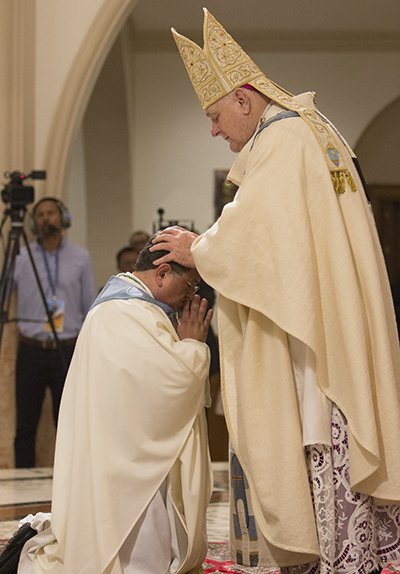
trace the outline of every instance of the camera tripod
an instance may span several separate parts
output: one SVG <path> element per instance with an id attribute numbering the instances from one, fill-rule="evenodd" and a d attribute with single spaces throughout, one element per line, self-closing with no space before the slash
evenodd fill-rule
<path id="1" fill-rule="evenodd" d="M 21 237 L 27 249 L 28 254 L 40 293 L 49 324 L 51 328 L 59 355 L 63 366 L 66 367 L 66 362 L 60 345 L 51 311 L 48 307 L 45 296 L 24 228 L 24 219 L 26 212 L 26 206 L 12 206 L 5 210 L 0 227 L 0 238 L 4 224 L 10 218 L 10 229 L 2 269 L 0 281 L 0 348 L 1 348 L 4 326 L 8 323 L 19 320 L 30 321 L 27 319 L 16 318 L 10 320 L 10 313 L 11 295 L 14 289 L 14 274 L 16 258 L 20 251 L 20 241 Z"/>

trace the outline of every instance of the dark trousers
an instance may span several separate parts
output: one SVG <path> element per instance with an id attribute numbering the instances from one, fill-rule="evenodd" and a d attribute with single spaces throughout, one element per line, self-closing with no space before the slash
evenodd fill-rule
<path id="1" fill-rule="evenodd" d="M 35 452 L 36 434 L 42 408 L 46 387 L 50 387 L 52 398 L 54 423 L 57 424 L 60 402 L 66 375 L 74 349 L 74 345 L 62 346 L 62 351 L 65 359 L 66 367 L 62 363 L 58 350 L 49 350 L 36 347 L 20 342 L 18 351 L 16 367 L 16 394 L 17 428 L 14 444 L 16 468 L 35 467 Z"/>

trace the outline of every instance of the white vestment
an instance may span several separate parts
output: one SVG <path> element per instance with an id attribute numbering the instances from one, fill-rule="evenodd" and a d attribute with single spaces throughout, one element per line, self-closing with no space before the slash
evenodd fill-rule
<path id="1" fill-rule="evenodd" d="M 25 546 L 19 570 L 22 574 L 33 572 L 28 566 L 33 555 L 34 574 L 122 574 L 120 550 L 164 482 L 168 477 L 173 536 L 176 546 L 176 557 L 167 572 L 171 574 L 198 572 L 206 554 L 206 510 L 211 494 L 211 480 L 204 403 L 204 393 L 209 363 L 209 351 L 206 345 L 193 339 L 180 340 L 168 316 L 156 303 L 129 297 L 123 299 L 112 298 L 93 307 L 83 326 L 67 378 L 61 406 L 57 438 L 53 488 L 51 533 L 43 531 L 45 545 L 35 549 L 39 536 L 30 540 Z M 136 287 L 129 278 L 113 278 L 128 292 Z"/>
<path id="2" fill-rule="evenodd" d="M 258 566 L 287 567 L 313 562 L 319 558 L 320 549 L 303 445 L 316 441 L 325 444 L 331 403 L 338 406 L 348 425 L 350 487 L 353 491 L 373 497 L 375 505 L 400 503 L 400 460 L 398 454 L 400 435 L 400 352 L 390 288 L 375 225 L 348 145 L 327 120 L 317 115 L 311 94 L 304 94 L 289 102 L 294 110 L 296 100 L 309 108 L 309 118 L 319 117 L 317 131 L 299 115 L 273 102 L 263 117 L 256 134 L 240 152 L 228 176 L 239 188 L 233 201 L 225 206 L 218 221 L 192 244 L 192 253 L 195 265 L 204 280 L 219 293 L 218 316 L 222 393 L 227 424 L 234 451 L 247 477 L 253 514 L 264 547 L 259 550 Z M 326 167 L 336 153 L 345 162 L 346 170 L 339 161 L 337 174 Z M 338 177 L 342 184 L 336 192 L 333 182 Z M 239 534 L 232 528 L 231 539 L 234 543 Z M 304 349 L 310 356 L 304 361 Z"/>

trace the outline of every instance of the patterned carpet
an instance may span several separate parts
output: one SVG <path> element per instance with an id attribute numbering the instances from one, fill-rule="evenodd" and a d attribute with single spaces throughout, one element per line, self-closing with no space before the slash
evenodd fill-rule
<path id="1" fill-rule="evenodd" d="M 249 568 L 239 567 L 229 560 L 229 543 L 210 543 L 208 546 L 208 554 L 204 564 L 204 570 L 205 574 L 258 574 L 258 568 Z M 0 539 L 0 555 L 3 550 L 7 542 L 5 539 Z"/>
<path id="2" fill-rule="evenodd" d="M 268 570 L 256 567 L 248 568 L 235 564 L 229 560 L 229 543 L 208 543 L 208 554 L 203 566 L 205 574 L 266 574 Z M 399 574 L 398 570 L 389 567 L 388 569 L 383 569 L 381 574 Z M 279 571 L 272 569 L 268 571 L 272 574 L 278 573 Z"/>
<path id="3" fill-rule="evenodd" d="M 233 563 L 230 560 L 229 543 L 208 543 L 208 552 L 207 557 L 204 563 L 204 570 L 205 574 L 252 574 L 267 573 L 265 568 L 260 569 L 256 567 L 247 568 Z M 279 572 L 275 569 L 270 569 L 271 574 Z"/>
<path id="4" fill-rule="evenodd" d="M 204 564 L 204 570 L 205 574 L 258 574 L 261 572 L 265 574 L 265 569 L 253 568 L 247 568 L 236 565 L 229 560 L 229 543 L 209 543 L 208 548 L 208 554 Z M 0 555 L 7 543 L 7 539 L 0 539 Z M 397 571 L 384 569 L 381 574 L 392 574 Z M 271 573 L 277 571 L 271 569 Z"/>

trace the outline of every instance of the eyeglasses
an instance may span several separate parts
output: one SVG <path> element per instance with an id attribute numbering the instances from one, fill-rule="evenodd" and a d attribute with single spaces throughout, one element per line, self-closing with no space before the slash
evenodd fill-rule
<path id="1" fill-rule="evenodd" d="M 196 294 L 200 288 L 199 285 L 194 285 L 189 282 L 190 281 L 185 280 L 193 294 Z"/>

